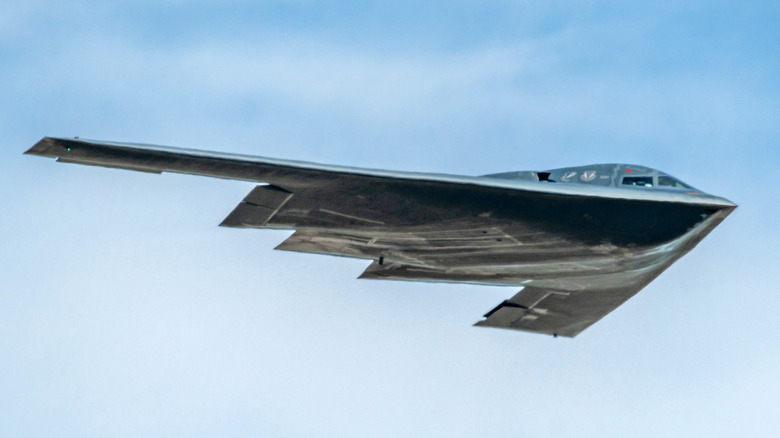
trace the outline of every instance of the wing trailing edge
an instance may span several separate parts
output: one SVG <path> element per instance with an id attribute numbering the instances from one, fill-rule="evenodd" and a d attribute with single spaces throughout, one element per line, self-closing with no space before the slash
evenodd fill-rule
<path id="1" fill-rule="evenodd" d="M 281 188 L 270 185 L 259 185 L 253 189 L 231 213 L 223 221 L 219 226 L 243 228 L 263 228 L 283 206 L 292 198 L 293 194 Z"/>
<path id="2" fill-rule="evenodd" d="M 511 298 L 504 301 L 485 315 L 485 319 L 473 325 L 478 326 L 519 330 L 565 337 L 574 337 L 609 313 L 638 292 L 644 284 L 619 289 L 601 290 L 567 291 L 527 286 Z"/>

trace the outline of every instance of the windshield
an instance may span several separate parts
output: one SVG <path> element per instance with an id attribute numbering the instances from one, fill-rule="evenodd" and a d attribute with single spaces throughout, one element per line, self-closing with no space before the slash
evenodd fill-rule
<path id="1" fill-rule="evenodd" d="M 690 189 L 691 187 L 680 181 L 674 178 L 669 176 L 662 175 L 658 177 L 658 185 L 662 187 L 668 187 L 681 188 Z"/>
<path id="2" fill-rule="evenodd" d="M 653 187 L 653 176 L 633 176 L 631 177 L 624 177 L 622 183 L 624 185 L 634 186 L 649 187 Z"/>

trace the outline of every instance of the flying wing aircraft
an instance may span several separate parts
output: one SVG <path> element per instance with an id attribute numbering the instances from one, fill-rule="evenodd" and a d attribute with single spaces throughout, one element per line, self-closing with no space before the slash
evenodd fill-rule
<path id="1" fill-rule="evenodd" d="M 465 283 L 523 287 L 518 293 L 489 311 L 476 326 L 516 329 L 572 338 L 626 301 L 692 248 L 737 207 L 733 202 L 701 192 L 662 172 L 645 167 L 622 164 L 603 164 L 550 170 L 500 173 L 480 177 L 367 169 L 158 146 L 45 137 L 25 153 L 55 158 L 59 161 L 156 173 L 171 172 L 257 182 L 256 186 L 220 224 L 227 227 L 292 230 L 296 231 L 275 249 L 364 259 L 372 261 L 360 278 Z"/>

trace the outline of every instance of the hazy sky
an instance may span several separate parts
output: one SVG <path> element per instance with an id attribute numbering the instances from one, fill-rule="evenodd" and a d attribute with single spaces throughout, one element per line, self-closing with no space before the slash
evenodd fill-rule
<path id="1" fill-rule="evenodd" d="M 780 393 L 778 177 L 780 173 L 780 7 L 777 2 L 691 1 L 687 2 L 549 1 L 316 2 L 312 1 L 153 1 L 69 2 L 0 0 L 0 267 L 0 437 L 163 437 L 180 436 L 313 437 L 498 436 L 605 437 L 775 436 L 780 428 L 776 395 Z M 662 169 L 699 188 L 739 203 L 740 207 L 699 246 L 630 301 L 573 340 L 502 330 L 474 328 L 470 325 L 518 289 L 355 280 L 367 262 L 272 251 L 289 233 L 216 227 L 254 184 L 178 175 L 155 175 L 56 163 L 21 153 L 45 135 L 143 142 L 357 166 L 473 175 L 604 162 L 629 162 Z"/>

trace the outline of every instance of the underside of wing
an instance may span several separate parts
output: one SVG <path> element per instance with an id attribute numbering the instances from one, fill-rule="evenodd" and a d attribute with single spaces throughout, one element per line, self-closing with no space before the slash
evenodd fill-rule
<path id="1" fill-rule="evenodd" d="M 574 337 L 623 303 L 639 291 L 647 282 L 623 287 L 604 289 L 585 289 L 573 291 L 537 287 L 529 285 L 510 299 L 506 300 L 484 315 L 485 319 L 476 323 L 475 326 L 511 329 L 567 337 Z"/>
<path id="2" fill-rule="evenodd" d="M 360 258 L 374 260 L 359 278 L 370 279 L 467 283 L 504 286 L 524 285 L 521 291 L 486 314 L 477 326 L 511 329 L 568 337 L 574 337 L 615 309 L 642 289 L 676 260 L 689 251 L 729 213 L 722 211 L 708 217 L 677 238 L 657 246 L 627 248 L 608 244 L 592 245 L 561 237 L 553 233 L 546 233 L 516 226 L 459 226 L 455 224 L 439 228 L 429 227 L 389 231 L 380 227 L 344 231 L 310 229 L 298 230 L 276 248 L 282 250 Z"/>

